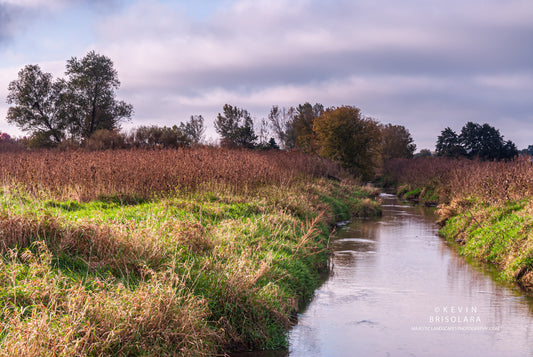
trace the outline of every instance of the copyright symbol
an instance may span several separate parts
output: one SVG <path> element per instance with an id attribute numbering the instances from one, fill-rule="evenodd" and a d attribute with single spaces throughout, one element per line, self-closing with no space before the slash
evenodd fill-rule
<path id="1" fill-rule="evenodd" d="M 434 311 L 436 312 L 434 313 L 439 313 L 440 312 L 440 308 L 439 307 L 435 307 Z"/>

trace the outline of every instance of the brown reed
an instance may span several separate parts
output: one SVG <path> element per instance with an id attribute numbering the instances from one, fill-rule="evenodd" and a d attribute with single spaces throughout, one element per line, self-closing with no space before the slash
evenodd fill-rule
<path id="1" fill-rule="evenodd" d="M 240 192 L 266 185 L 286 186 L 299 179 L 307 177 L 337 176 L 342 175 L 340 166 L 319 157 L 306 155 L 296 152 L 282 152 L 278 151 L 266 152 L 233 150 L 207 147 L 158 150 L 120 150 L 95 152 L 75 151 L 64 152 L 54 151 L 19 152 L 1 152 L 0 181 L 5 189 L 17 187 L 37 197 L 47 194 L 56 199 L 72 199 L 80 201 L 88 201 L 107 197 L 140 200 L 146 200 L 158 195 L 164 195 L 182 191 L 193 192 L 202 187 L 218 186 L 223 185 L 233 192 Z"/>
<path id="2" fill-rule="evenodd" d="M 438 189 L 439 197 L 442 202 L 448 202 L 454 199 L 462 199 L 474 196 L 488 203 L 492 203 L 510 200 L 519 200 L 533 195 L 533 167 L 526 158 L 521 157 L 511 161 L 478 161 L 441 158 L 399 159 L 392 160 L 385 165 L 384 172 L 399 184 L 407 184 L 413 187 L 433 187 Z"/>

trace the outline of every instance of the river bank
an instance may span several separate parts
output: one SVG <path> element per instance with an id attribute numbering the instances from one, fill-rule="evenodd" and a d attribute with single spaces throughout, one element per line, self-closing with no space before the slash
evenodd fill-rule
<path id="1" fill-rule="evenodd" d="M 435 202 L 439 204 L 439 214 L 440 234 L 454 245 L 460 254 L 466 257 L 495 266 L 500 272 L 499 279 L 517 283 L 525 290 L 533 291 L 533 167 L 523 159 L 512 162 L 479 162 L 475 161 L 429 158 L 391 163 L 387 171 L 391 180 L 397 184 L 399 196 L 408 199 L 415 199 L 420 202 Z"/>
<path id="2" fill-rule="evenodd" d="M 533 352 L 533 336 L 530 332 L 533 319 L 533 298 L 513 285 L 494 279 L 494 269 L 482 264 L 477 264 L 459 255 L 453 244 L 439 237 L 436 209 L 405 202 L 390 194 L 380 194 L 383 213 L 381 218 L 359 219 L 345 225 L 331 238 L 331 272 L 325 282 L 316 291 L 310 304 L 298 314 L 298 323 L 289 331 L 289 349 L 268 353 L 236 354 L 240 357 L 308 357 L 353 355 L 358 356 L 508 356 L 531 356 Z"/>
<path id="3" fill-rule="evenodd" d="M 237 349 L 269 349 L 287 346 L 286 333 L 301 302 L 309 298 L 321 280 L 320 273 L 327 269 L 329 235 L 333 224 L 356 215 L 376 215 L 380 213 L 375 190 L 363 188 L 328 162 L 291 153 L 269 154 L 202 149 L 188 151 L 124 152 L 100 154 L 99 161 L 92 160 L 93 155 L 53 153 L 4 157 L 5 166 L 11 165 L 10 175 L 2 176 L 0 227 L 2 235 L 0 282 L 1 316 L 1 355 L 47 356 L 58 355 L 209 355 Z M 343 178 L 341 182 L 327 179 L 327 175 Z M 178 167 L 186 162 L 187 170 Z M 154 167 L 147 170 L 143 162 Z M 150 182 L 150 191 L 143 182 Z"/>

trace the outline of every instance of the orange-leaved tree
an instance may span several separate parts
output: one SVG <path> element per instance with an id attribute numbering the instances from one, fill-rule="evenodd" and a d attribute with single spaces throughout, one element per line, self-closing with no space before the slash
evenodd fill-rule
<path id="1" fill-rule="evenodd" d="M 319 117 L 314 122 L 313 129 L 316 134 L 320 148 L 320 155 L 331 159 L 341 163 L 344 167 L 361 176 L 365 179 L 371 178 L 379 164 L 381 144 L 381 134 L 379 125 L 377 121 L 371 118 L 363 117 L 359 108 L 352 106 L 330 107 Z"/>
<path id="2" fill-rule="evenodd" d="M 408 129 L 403 126 L 399 125 L 386 124 L 386 125 L 381 126 L 382 142 L 382 147 L 381 152 L 383 161 L 385 162 L 394 158 L 412 158 L 415 150 L 416 150 L 416 146 Z"/>

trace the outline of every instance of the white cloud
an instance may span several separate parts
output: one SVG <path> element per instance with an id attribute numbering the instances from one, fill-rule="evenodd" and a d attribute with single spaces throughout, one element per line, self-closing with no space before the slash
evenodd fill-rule
<path id="1" fill-rule="evenodd" d="M 420 147 L 432 147 L 436 137 L 444 126 L 461 126 L 468 120 L 479 122 L 493 120 L 507 138 L 524 137 L 516 123 L 525 123 L 533 110 L 532 95 L 533 49 L 528 44 L 533 35 L 533 3 L 529 0 L 452 0 L 444 1 L 406 0 L 401 3 L 390 0 L 238 0 L 227 2 L 209 15 L 198 18 L 189 18 L 186 7 L 152 0 L 138 0 L 95 17 L 96 38 L 90 48 L 109 56 L 114 62 L 123 85 L 119 95 L 134 105 L 136 112 L 135 123 L 169 125 L 188 118 L 192 114 L 203 114 L 209 122 L 226 102 L 245 107 L 259 117 L 266 116 L 271 105 L 291 106 L 306 102 L 320 102 L 327 106 L 346 104 L 360 106 L 364 113 L 383 121 L 406 125 L 412 132 Z M 54 0 L 55 7 L 66 4 L 66 0 Z M 27 7 L 43 2 L 26 0 Z M 508 126 L 517 132 L 510 132 L 502 126 Z M 59 73 L 65 67 L 62 61 Z"/>
<path id="2" fill-rule="evenodd" d="M 0 4 L 4 4 L 13 5 L 24 7 L 35 7 L 39 6 L 48 5 L 51 3 L 55 3 L 58 1 L 42 0 L 0 0 Z"/>
<path id="3" fill-rule="evenodd" d="M 0 6 L 4 5 L 8 6 L 13 9 L 22 9 L 32 11 L 47 9 L 52 10 L 58 10 L 70 4 L 69 0 L 0 0 Z"/>
<path id="4" fill-rule="evenodd" d="M 7 115 L 8 106 L 6 100 L 8 93 L 8 83 L 17 78 L 18 69 L 12 68 L 0 68 L 0 118 L 3 120 L 0 120 L 0 132 L 7 132 L 13 135 L 17 135 L 21 134 L 21 132 L 8 125 L 4 119 Z"/>
<path id="5" fill-rule="evenodd" d="M 524 92 L 528 92 L 533 95 L 533 73 L 525 73 L 521 73 L 503 74 L 495 74 L 485 75 L 479 76 L 475 78 L 476 82 L 483 86 L 503 90 L 510 90 Z"/>
<path id="6" fill-rule="evenodd" d="M 482 118 L 497 104 L 489 102 L 485 108 L 474 108 L 482 104 L 484 95 L 494 101 L 494 90 L 506 90 L 511 85 L 522 85 L 528 80 L 519 80 L 520 74 L 509 74 L 504 71 L 521 71 L 528 56 L 533 57 L 529 49 L 514 58 L 509 53 L 516 50 L 523 30 L 527 34 L 533 26 L 524 20 L 533 15 L 530 3 L 526 1 L 475 0 L 467 3 L 457 0 L 435 4 L 413 0 L 399 6 L 389 1 L 334 1 L 242 0 L 213 14 L 208 22 L 188 19 L 183 11 L 150 1 L 141 1 L 124 13 L 109 16 L 100 25 L 103 51 L 115 60 L 126 93 L 145 92 L 150 99 L 137 106 L 137 115 L 149 119 L 151 109 L 159 121 L 164 121 L 166 108 L 174 119 L 178 113 L 215 113 L 226 103 L 244 106 L 265 116 L 270 105 L 296 105 L 305 101 L 321 102 L 327 105 L 353 104 L 384 121 L 398 122 L 413 126 L 417 136 L 429 140 L 416 128 L 428 129 L 428 122 L 434 122 L 431 135 L 436 137 L 435 128 L 448 121 L 457 122 Z M 508 101 L 503 94 L 499 101 L 505 105 Z"/>

